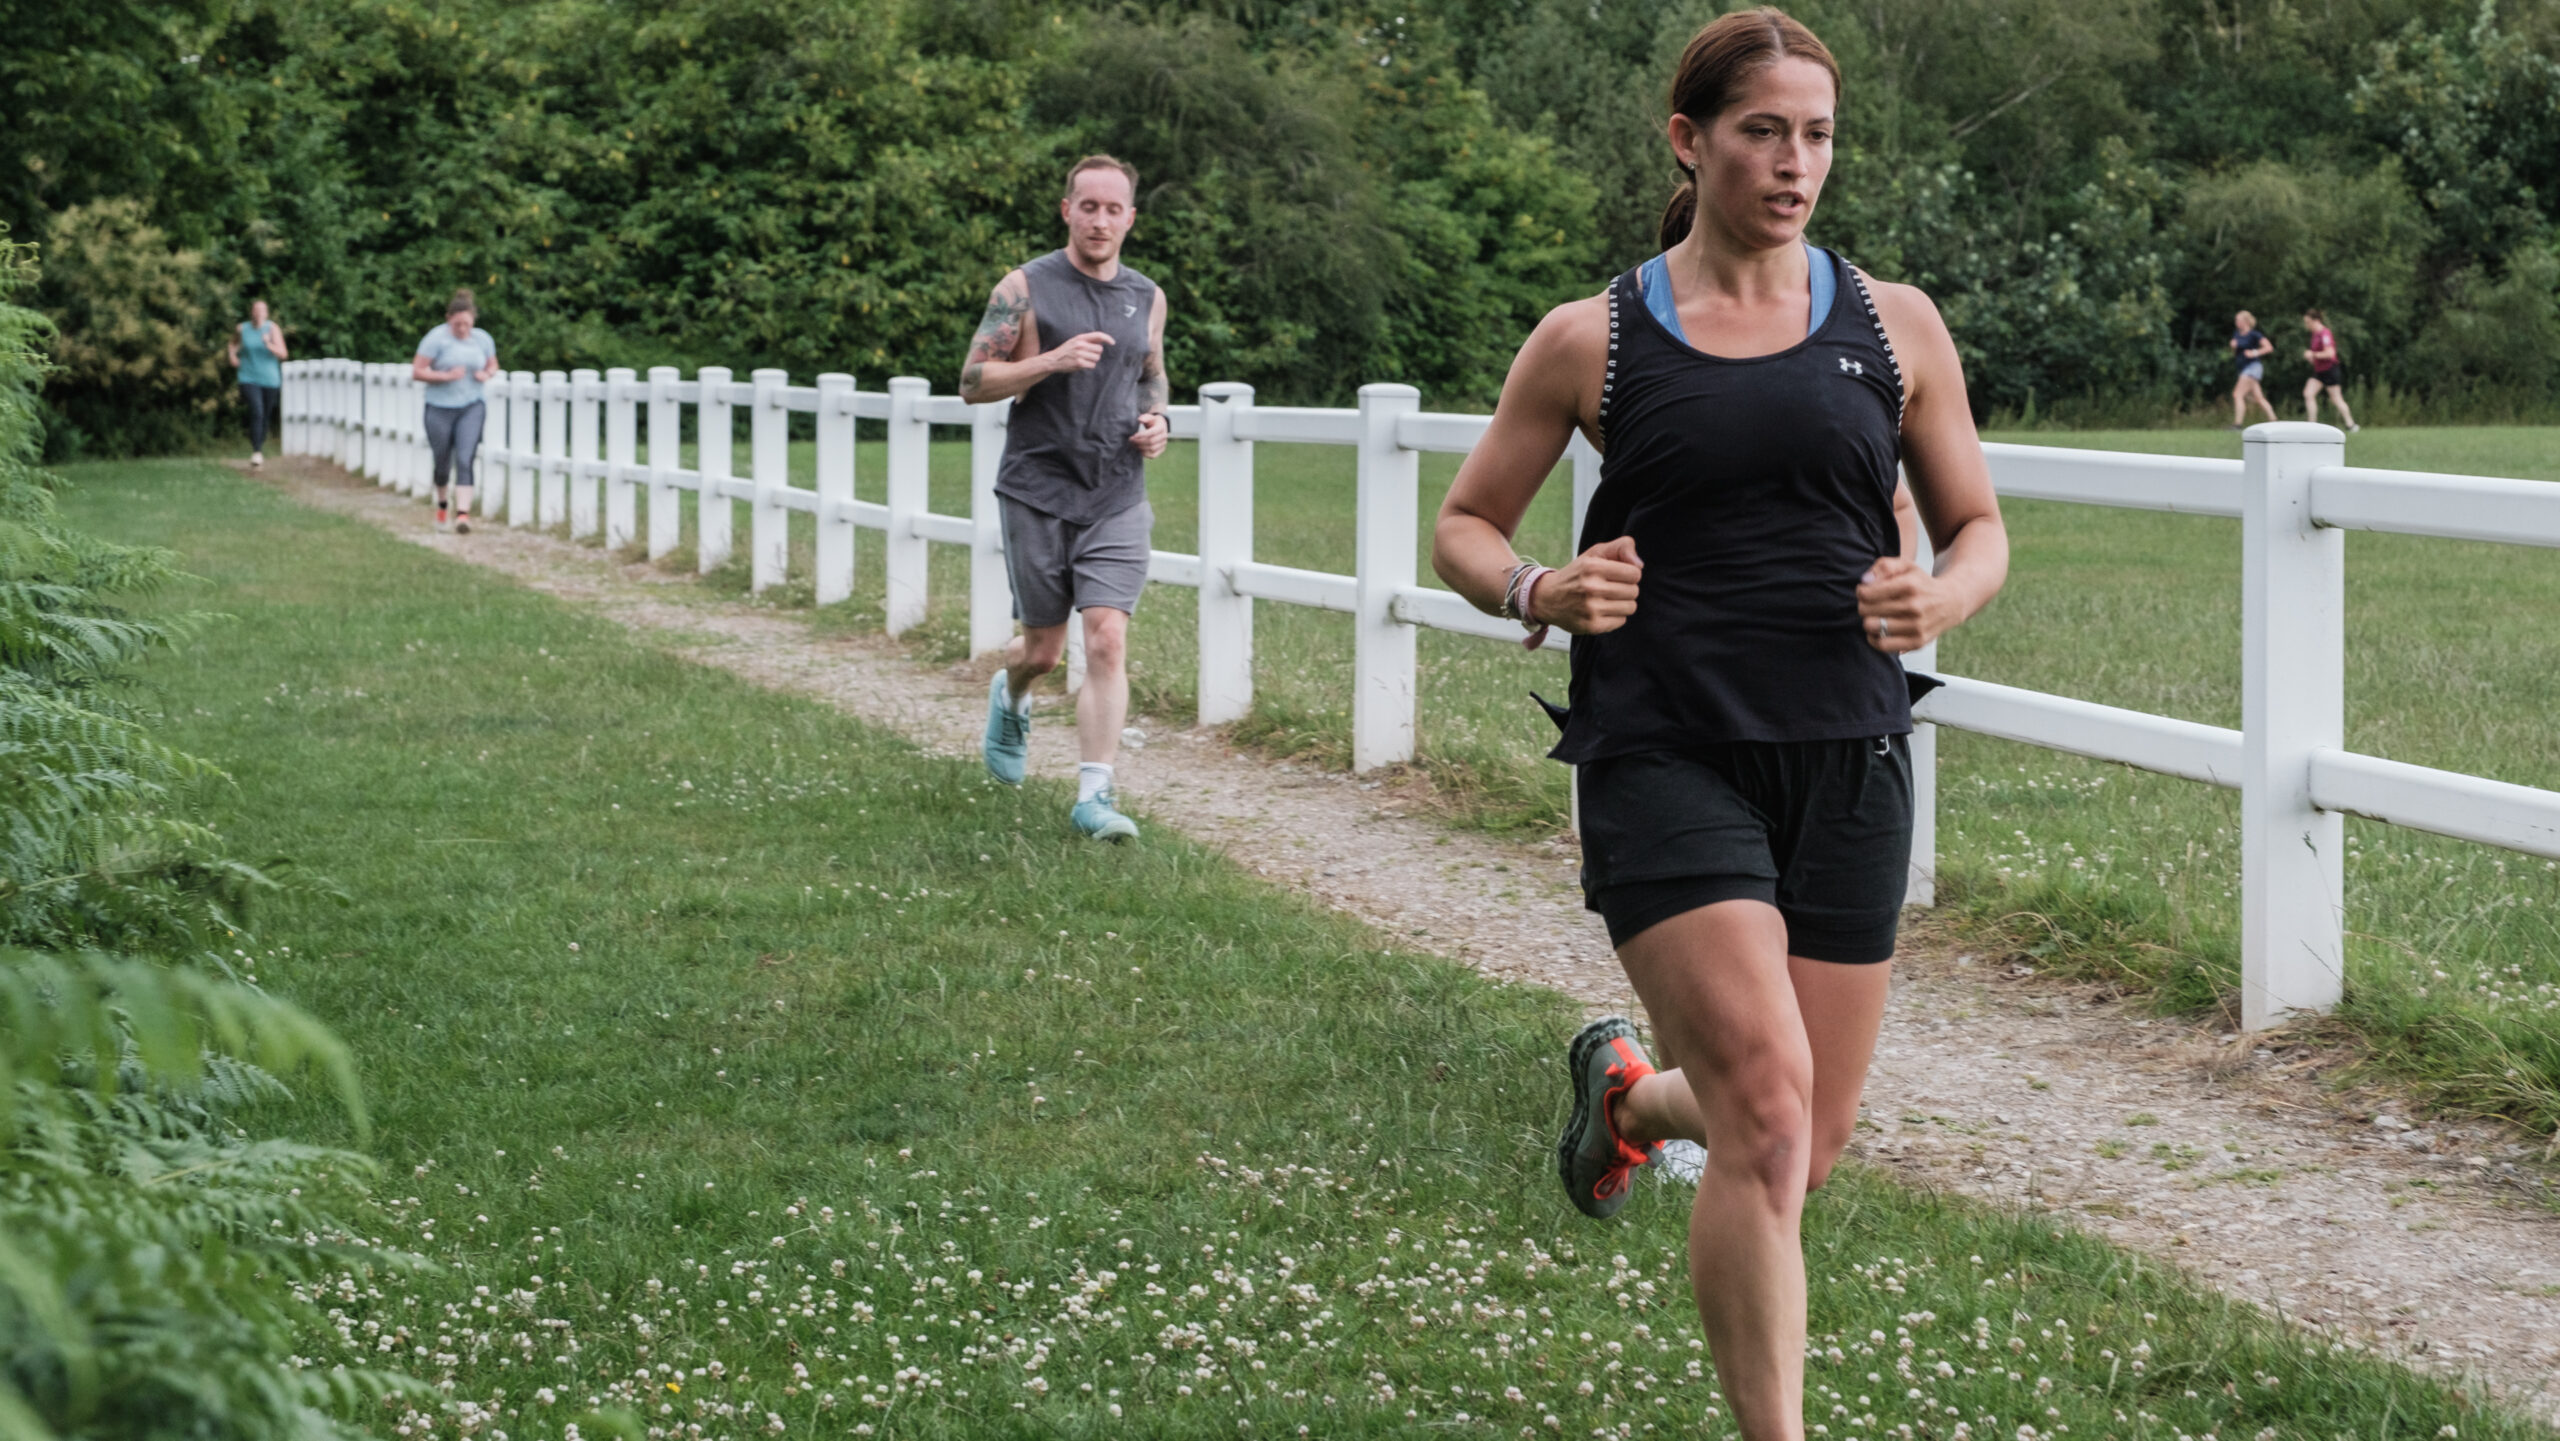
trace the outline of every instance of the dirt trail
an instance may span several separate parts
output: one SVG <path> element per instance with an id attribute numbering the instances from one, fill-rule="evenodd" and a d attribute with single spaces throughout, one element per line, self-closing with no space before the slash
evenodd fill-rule
<path id="1" fill-rule="evenodd" d="M 2560 1425 L 2560 1225 L 2548 1175 L 2511 1136 L 2485 1127 L 2398 1125 L 2292 1074 L 2291 1057 L 2062 991 L 1920 939 L 1905 949 L 1873 1072 L 1859 1152 L 1914 1178 L 2000 1204 L 2063 1211 L 2117 1242 L 2181 1264 L 2205 1283 L 2427 1368 L 2472 1374 L 2514 1404 Z M 1552 986 L 1592 1008 L 1636 1010 L 1597 920 L 1581 909 L 1570 842 L 1520 843 L 1444 828 L 1391 788 L 1242 753 L 1182 724 L 1139 720 L 1148 744 L 1123 756 L 1120 786 L 1146 824 L 1174 823 L 1254 871 L 1503 980 Z M 267 474 L 286 493 L 610 616 L 672 652 L 773 688 L 818 698 L 944 754 L 975 755 L 988 669 L 919 665 L 881 636 L 819 638 L 795 615 L 712 601 L 683 580 L 542 534 L 486 528 L 470 536 L 437 535 L 420 506 L 318 463 L 286 462 Z M 1032 765 L 1041 774 L 1072 772 L 1072 727 L 1055 719 L 1034 727 Z"/>

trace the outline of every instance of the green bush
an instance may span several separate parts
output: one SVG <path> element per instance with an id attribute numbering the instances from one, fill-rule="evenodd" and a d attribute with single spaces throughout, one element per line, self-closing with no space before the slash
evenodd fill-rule
<path id="1" fill-rule="evenodd" d="M 137 618 L 116 603 L 166 587 L 177 575 L 166 552 L 108 545 L 59 524 L 50 479 L 35 468 L 46 319 L 13 301 L 33 280 L 27 248 L 0 240 L 0 1436 L 319 1438 L 349 1433 L 339 1422 L 358 1401 L 404 1385 L 396 1377 L 348 1370 L 308 1371 L 285 1359 L 294 1332 L 317 1316 L 303 1287 L 327 1272 L 404 1266 L 399 1255 L 370 1251 L 335 1219 L 372 1175 L 365 1157 L 250 1134 L 243 1113 L 284 1093 L 283 1076 L 308 1071 L 362 1124 L 352 1064 L 342 1044 L 308 1015 L 258 989 L 241 906 L 271 878 L 226 854 L 188 802 L 217 770 L 153 739 L 150 713 L 123 695 L 122 669 L 180 637 L 185 624 Z"/>

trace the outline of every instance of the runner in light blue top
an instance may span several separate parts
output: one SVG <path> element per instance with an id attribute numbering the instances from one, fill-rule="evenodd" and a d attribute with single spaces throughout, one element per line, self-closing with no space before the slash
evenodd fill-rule
<path id="1" fill-rule="evenodd" d="M 460 289 L 449 300 L 446 322 L 426 334 L 413 357 L 413 377 L 424 384 L 424 426 L 430 449 L 437 526 L 451 525 L 458 533 L 469 533 L 474 483 L 472 470 L 485 419 L 483 384 L 497 371 L 496 346 L 488 332 L 476 328 L 476 303 L 470 289 Z M 458 504 L 447 512 L 448 479 L 459 486 Z"/>
<path id="2" fill-rule="evenodd" d="M 282 332 L 271 319 L 266 300 L 252 300 L 249 320 L 240 323 L 226 349 L 228 360 L 236 369 L 253 450 L 250 464 L 254 470 L 263 466 L 263 449 L 269 428 L 280 420 L 281 363 L 288 353 Z"/>

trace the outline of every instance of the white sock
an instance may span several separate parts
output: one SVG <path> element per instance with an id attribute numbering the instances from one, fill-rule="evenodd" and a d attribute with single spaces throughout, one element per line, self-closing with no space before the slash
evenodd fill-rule
<path id="1" fill-rule="evenodd" d="M 1008 674 L 1007 687 L 1007 694 L 1010 705 L 1016 715 L 1027 717 L 1031 712 L 1033 700 L 1033 693 L 1027 690 L 1017 694 L 1012 690 L 1013 682 Z"/>
<path id="2" fill-rule="evenodd" d="M 1113 768 L 1110 764 L 1086 762 L 1079 765 L 1078 774 L 1078 804 L 1094 799 L 1097 795 L 1111 787 L 1113 776 Z"/>

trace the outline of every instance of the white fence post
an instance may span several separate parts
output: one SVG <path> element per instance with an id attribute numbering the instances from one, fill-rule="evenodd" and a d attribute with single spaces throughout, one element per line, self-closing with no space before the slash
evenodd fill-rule
<path id="1" fill-rule="evenodd" d="M 649 407 L 647 433 L 649 483 L 647 556 L 653 561 L 671 552 L 680 543 L 681 523 L 677 488 L 666 473 L 681 468 L 681 406 L 673 389 L 679 382 L 680 371 L 672 366 L 657 366 L 649 371 Z"/>
<path id="2" fill-rule="evenodd" d="M 361 375 L 361 422 L 359 434 L 359 472 L 380 485 L 385 481 L 383 462 L 384 449 L 379 438 L 384 407 L 381 398 L 381 366 L 377 363 L 365 363 Z"/>
<path id="3" fill-rule="evenodd" d="M 931 391 L 929 381 L 915 377 L 894 377 L 888 383 L 890 402 L 887 443 L 887 496 L 888 519 L 884 567 L 886 596 L 884 608 L 886 634 L 895 637 L 925 620 L 928 600 L 928 542 L 918 527 L 929 508 L 929 425 L 919 409 Z"/>
<path id="4" fill-rule="evenodd" d="M 973 656 L 1007 645 L 1013 632 L 1012 593 L 1004 556 L 1000 504 L 994 489 L 1009 431 L 1011 401 L 974 405 L 971 410 L 971 523 L 969 649 Z"/>
<path id="5" fill-rule="evenodd" d="M 1238 437 L 1239 422 L 1255 407 L 1253 387 L 1229 381 L 1200 387 L 1201 433 L 1197 447 L 1199 584 L 1197 596 L 1198 618 L 1197 723 L 1208 727 L 1242 719 L 1251 708 L 1253 697 L 1254 602 L 1234 587 L 1234 569 L 1252 561 L 1254 540 L 1254 444 Z"/>
<path id="6" fill-rule="evenodd" d="M 299 401 L 300 377 L 296 367 L 299 362 L 285 361 L 279 365 L 282 383 L 274 441 L 280 457 L 298 454 L 298 434 L 295 408 Z"/>
<path id="7" fill-rule="evenodd" d="M 1064 670 L 1065 674 L 1064 689 L 1069 696 L 1080 692 L 1087 670 L 1086 642 L 1081 622 L 1081 609 L 1071 609 L 1067 624 L 1067 641 Z"/>
<path id="8" fill-rule="evenodd" d="M 1408 385 L 1375 382 L 1360 388 L 1360 437 L 1357 456 L 1355 663 L 1352 726 L 1352 769 L 1356 773 L 1410 761 L 1415 753 L 1417 628 L 1398 620 L 1391 611 L 1396 592 L 1417 582 L 1418 454 L 1397 444 L 1398 418 L 1419 411 L 1419 391 Z"/>
<path id="9" fill-rule="evenodd" d="M 1937 855 L 1937 730 L 1933 723 L 1915 720 L 1908 742 L 1912 781 L 1913 822 L 1904 905 L 1921 907 L 1934 907 Z M 1904 669 L 1935 673 L 1939 648 L 1934 641 L 1903 656 Z M 1915 561 L 1924 570 L 1934 570 L 1934 551 L 1924 525 L 1918 533 Z"/>
<path id="10" fill-rule="evenodd" d="M 595 370 L 581 368 L 571 372 L 569 445 L 571 465 L 567 473 L 569 500 L 569 534 L 574 541 L 596 535 L 600 527 L 596 478 L 592 470 L 599 457 L 599 376 Z"/>
<path id="11" fill-rule="evenodd" d="M 495 520 L 505 506 L 509 465 L 499 458 L 506 454 L 510 445 L 509 414 L 514 402 L 512 379 L 509 373 L 501 371 L 493 374 L 485 391 L 488 407 L 484 428 L 484 440 L 477 457 L 478 470 L 474 478 L 478 485 L 475 504 L 484 523 Z"/>
<path id="12" fill-rule="evenodd" d="M 779 492 L 788 485 L 788 413 L 784 391 L 789 381 L 785 370 L 768 368 L 751 372 L 754 391 L 750 425 L 751 473 L 754 489 L 750 523 L 750 592 L 758 593 L 785 580 L 787 568 L 789 512 L 781 505 Z"/>
<path id="13" fill-rule="evenodd" d="M 817 376 L 818 404 L 815 425 L 815 486 L 818 497 L 815 519 L 814 598 L 820 606 L 849 600 L 854 589 L 856 564 L 856 527 L 851 510 L 856 494 L 856 419 L 854 413 L 855 377 L 846 373 L 825 373 Z"/>
<path id="14" fill-rule="evenodd" d="M 541 400 L 541 385 L 538 373 L 528 371 L 511 372 L 510 429 L 507 524 L 516 527 L 529 527 L 537 522 L 540 480 L 540 458 L 538 452 L 538 416 Z"/>
<path id="15" fill-rule="evenodd" d="M 617 551 L 631 544 L 637 534 L 635 478 L 637 424 L 634 369 L 619 366 L 605 371 L 605 547 Z"/>
<path id="16" fill-rule="evenodd" d="M 2342 531 L 2317 526 L 2312 519 L 2312 472 L 2343 463 L 2343 434 L 2334 428 L 2300 421 L 2253 425 L 2244 435 L 2243 527 L 2242 916 L 2242 1027 L 2257 1031 L 2292 1012 L 2326 1010 L 2341 998 L 2343 975 L 2343 816 L 2313 806 L 2309 782 L 2314 751 L 2343 748 L 2344 546 Z"/>
<path id="17" fill-rule="evenodd" d="M 392 388 L 392 365 L 378 362 L 373 368 L 371 441 L 369 447 L 371 468 L 378 485 L 405 493 L 404 478 L 400 473 L 395 450 L 395 399 Z"/>
<path id="18" fill-rule="evenodd" d="M 569 378 L 564 371 L 548 370 L 541 372 L 542 391 L 540 441 L 543 464 L 537 511 L 537 523 L 545 529 L 563 524 L 568 516 L 567 467 L 569 459 Z"/>
<path id="19" fill-rule="evenodd" d="M 725 487 L 732 480 L 734 433 L 730 393 L 731 371 L 724 367 L 704 367 L 697 374 L 697 471 L 701 481 L 697 497 L 697 560 L 699 573 L 708 574 L 725 564 L 732 553 L 734 509 Z"/>
<path id="20" fill-rule="evenodd" d="M 432 452 L 425 434 L 424 383 L 417 380 L 407 368 L 395 365 L 393 385 L 400 398 L 398 409 L 401 429 L 401 442 L 398 449 L 403 465 L 403 488 L 413 497 L 426 498 L 432 493 Z M 467 477 L 456 475 L 449 478 L 449 483 L 468 483 Z"/>

